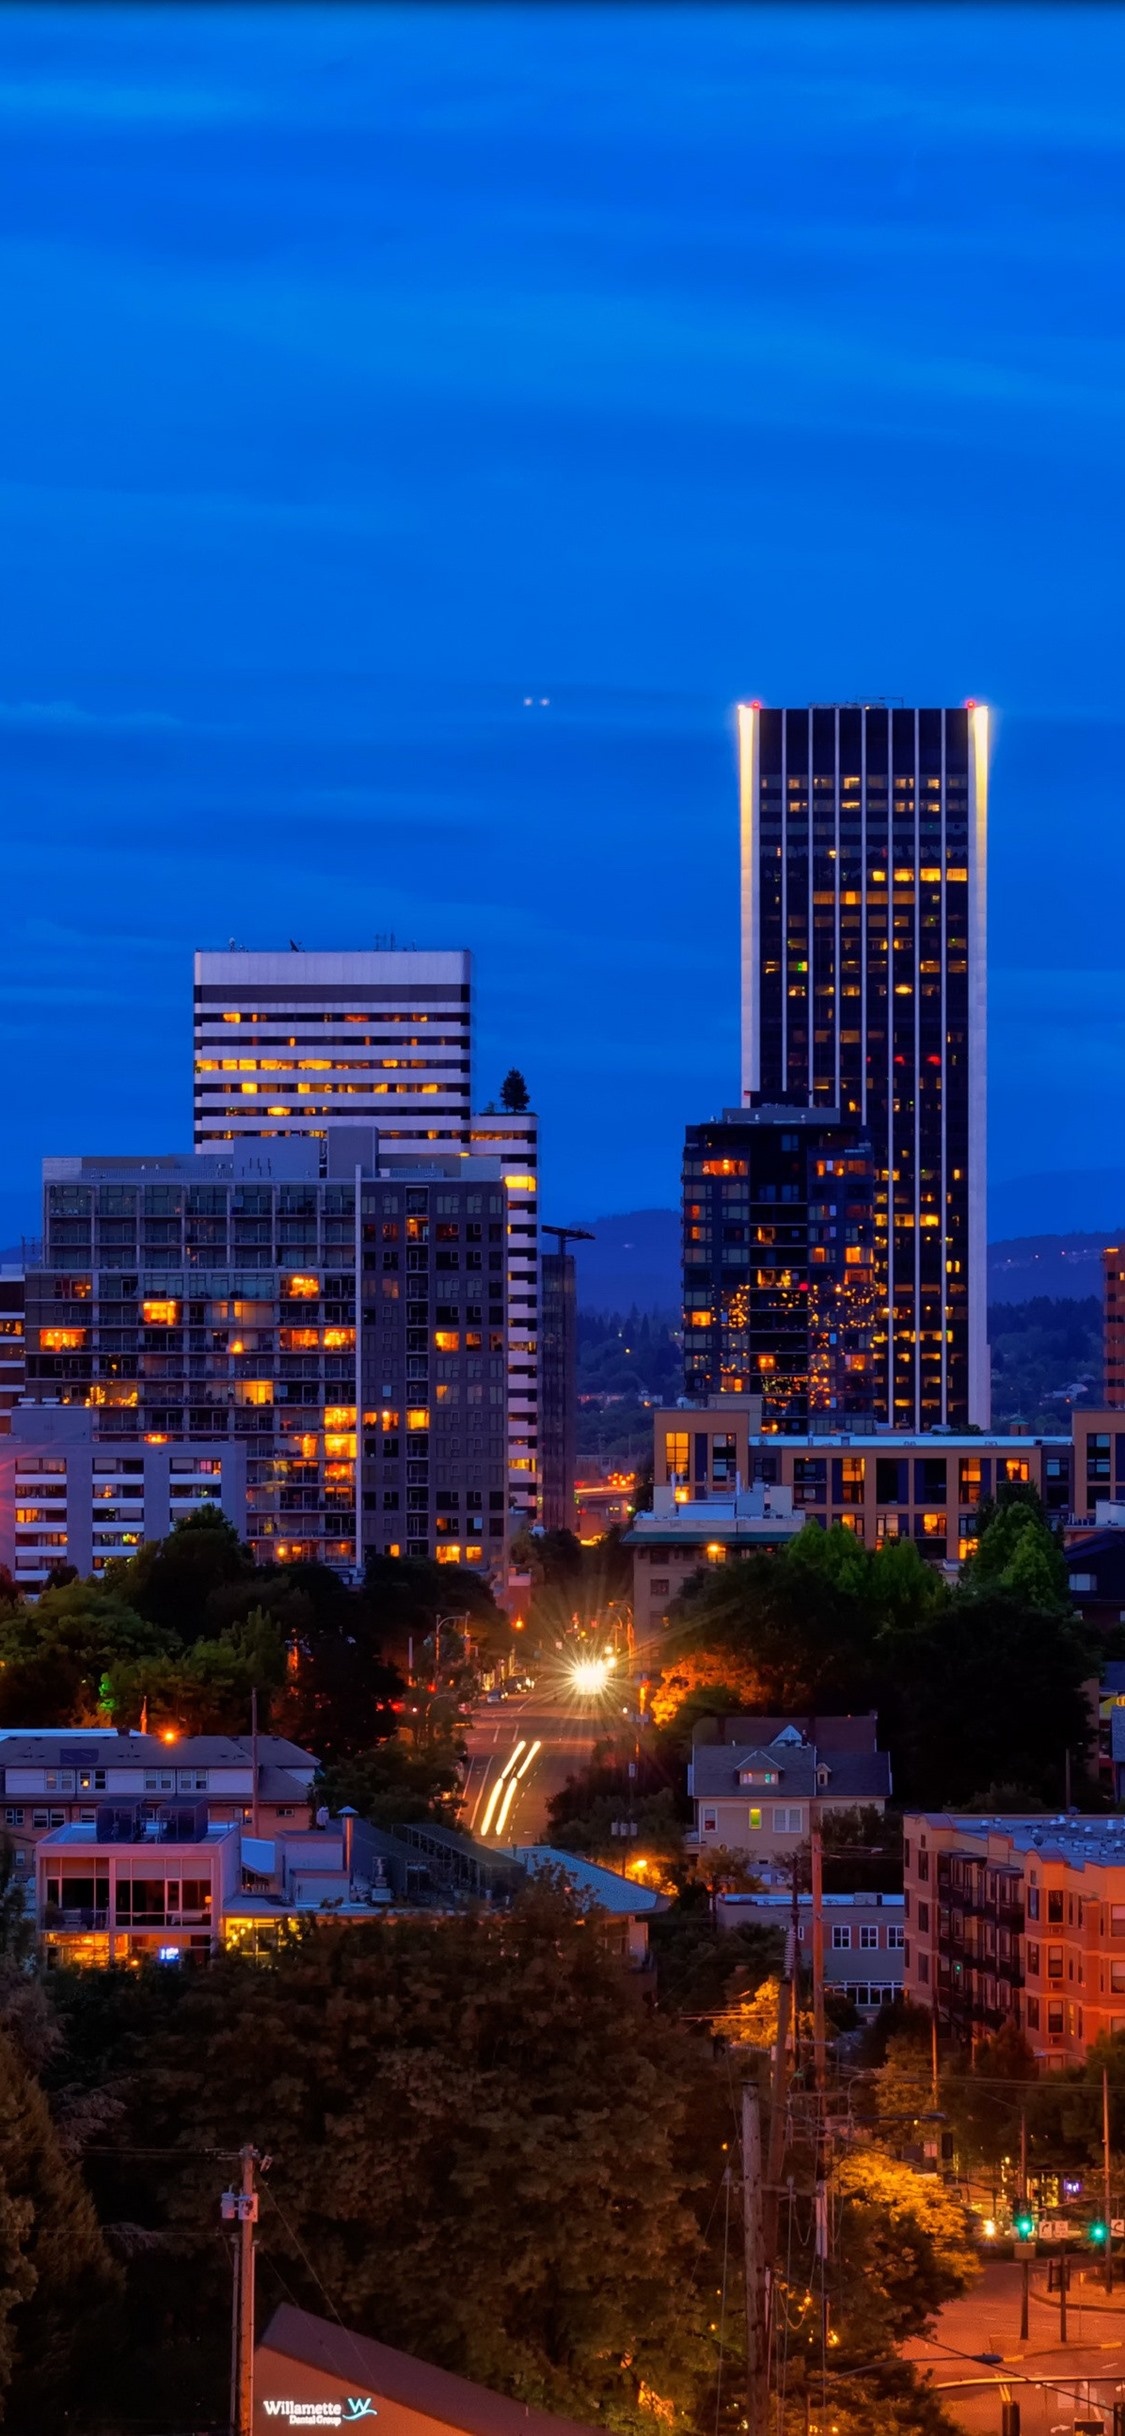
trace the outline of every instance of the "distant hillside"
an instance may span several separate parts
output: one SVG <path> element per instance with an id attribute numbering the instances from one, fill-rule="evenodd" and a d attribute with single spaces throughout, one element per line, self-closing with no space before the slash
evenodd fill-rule
<path id="1" fill-rule="evenodd" d="M 1107 1243 L 1122 1239 L 1123 1230 L 1110 1227 L 1101 1232 L 1017 1237 L 992 1243 L 989 1248 L 989 1301 L 1009 1303 L 1023 1302 L 1042 1296 L 1058 1298 L 1102 1297 L 1101 1253 Z"/>
<path id="2" fill-rule="evenodd" d="M 579 1307 L 590 1312 L 627 1314 L 632 1308 L 677 1319 L 681 1305 L 680 1272 L 680 1216 L 676 1210 L 654 1209 L 586 1221 L 596 1241 L 575 1245 Z"/>
<path id="3" fill-rule="evenodd" d="M 680 1310 L 680 1218 L 672 1209 L 652 1209 L 588 1220 L 596 1241 L 576 1246 L 579 1304 L 586 1312 L 627 1314 L 632 1308 L 674 1318 Z M 1012 1237 L 989 1246 L 988 1302 L 1018 1304 L 1042 1297 L 1072 1300 L 1101 1295 L 1101 1251 L 1116 1235 L 1112 1225 L 1101 1232 Z M 1125 1223 L 1119 1237 L 1125 1241 Z"/>

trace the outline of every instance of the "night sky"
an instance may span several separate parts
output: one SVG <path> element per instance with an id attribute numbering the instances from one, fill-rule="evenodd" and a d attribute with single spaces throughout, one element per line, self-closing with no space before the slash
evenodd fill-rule
<path id="1" fill-rule="evenodd" d="M 4 946 L 0 991 L 6 1097 L 0 1243 L 33 1224 L 43 1152 L 170 1149 L 190 1143 L 190 954 L 195 945 L 469 944 L 477 957 L 480 1098 L 519 1062 L 543 1113 L 547 1216 L 563 1219 L 674 1201 L 683 1125 L 738 1097 L 734 699 L 988 698 L 1000 712 L 993 784 L 990 1089 L 993 1180 L 1061 1176 L 1025 1195 L 994 1192 L 993 1225 L 1109 1224 L 1125 1207 L 1066 1173 L 1125 1166 L 1125 960 L 1121 887 L 1125 15 L 1110 9 L 411 6 L 0 11 L 0 440 Z"/>

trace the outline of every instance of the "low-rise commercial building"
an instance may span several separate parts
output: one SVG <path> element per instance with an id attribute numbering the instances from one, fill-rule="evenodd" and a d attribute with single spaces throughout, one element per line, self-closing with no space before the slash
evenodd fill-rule
<path id="1" fill-rule="evenodd" d="M 158 1962 L 176 1965 L 206 1960 L 220 1945 L 256 1956 L 270 1953 L 294 1925 L 307 1918 L 372 1919 L 380 1908 L 369 1891 L 361 1895 L 353 1882 L 346 1820 L 320 1829 L 249 1836 L 238 1820 L 211 1820 L 204 1800 L 100 1802 L 93 1818 L 51 1830 L 35 1848 L 35 1917 L 46 1964 L 97 1967 Z"/>
<path id="2" fill-rule="evenodd" d="M 889 1754 L 877 1748 L 877 1719 L 873 1715 L 808 1719 L 803 1722 L 753 1715 L 700 1720 L 695 1730 L 687 1787 L 694 1809 L 693 1839 L 699 1851 L 718 1846 L 748 1855 L 767 1879 L 780 1866 L 786 1876 L 794 1852 L 809 1838 L 812 1816 L 869 1805 L 882 1812 L 892 1790 Z"/>
<path id="3" fill-rule="evenodd" d="M 314 1755 L 282 1737 L 262 1733 L 257 1739 L 211 1735 L 173 1737 L 100 1728 L 0 1732 L 0 1798 L 4 1830 L 13 1845 L 17 1869 L 31 1873 L 36 1845 L 49 1833 L 74 1825 L 93 1826 L 106 1804 L 124 1807 L 187 1800 L 202 1803 L 211 1825 L 238 1823 L 267 1836 L 305 1826 L 317 1764 Z"/>
<path id="4" fill-rule="evenodd" d="M 904 1971 L 904 1896 L 890 1892 L 831 1893 L 823 1896 L 825 1992 L 847 1999 L 862 2013 L 873 2014 L 902 1995 Z M 736 1928 L 747 1923 L 787 1931 L 792 1915 L 792 1900 L 789 1891 L 720 1894 L 716 1906 L 720 1926 Z M 802 1967 L 812 1970 L 812 1897 L 806 1893 L 798 1896 L 797 1938 Z"/>
<path id="5" fill-rule="evenodd" d="M 1081 1417 L 1075 1414 L 1075 1439 L 1012 1433 L 894 1432 L 885 1429 L 788 1436 L 761 1431 L 759 1399 L 719 1394 L 705 1403 L 661 1407 L 654 1413 L 654 1482 L 694 1499 L 754 1484 L 788 1489 L 802 1518 L 850 1529 L 870 1547 L 889 1539 L 912 1538 L 929 1558 L 956 1565 L 972 1551 L 979 1505 L 1007 1487 L 1033 1486 L 1051 1517 L 1069 1516 Z M 1125 1436 L 1122 1432 L 1122 1476 L 1125 1481 Z"/>
<path id="6" fill-rule="evenodd" d="M 963 1816 L 946 1813 L 915 1813 L 904 1819 L 905 1945 L 904 1993 L 914 2003 L 936 2010 L 940 2024 L 970 2045 L 1010 2021 L 1022 2028 L 1041 2067 L 1079 2062 L 1101 2034 L 1125 2032 L 1125 1818 Z"/>
<path id="7" fill-rule="evenodd" d="M 791 1491 L 758 1483 L 696 1500 L 666 1486 L 654 1487 L 652 1508 L 635 1513 L 622 1542 L 632 1550 L 634 1629 L 642 1646 L 663 1627 L 669 1605 L 699 1567 L 734 1561 L 753 1551 L 780 1546 L 803 1528 L 804 1516 L 794 1512 Z"/>

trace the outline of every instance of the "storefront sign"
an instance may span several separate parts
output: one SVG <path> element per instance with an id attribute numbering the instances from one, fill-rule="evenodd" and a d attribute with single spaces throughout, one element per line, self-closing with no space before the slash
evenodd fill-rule
<path id="1" fill-rule="evenodd" d="M 303 2401 L 285 2398 L 261 2400 L 261 2408 L 265 2417 L 292 2429 L 339 2428 L 373 2420 L 378 2415 L 376 2406 L 370 2397 L 352 2397 L 343 2400 Z"/>

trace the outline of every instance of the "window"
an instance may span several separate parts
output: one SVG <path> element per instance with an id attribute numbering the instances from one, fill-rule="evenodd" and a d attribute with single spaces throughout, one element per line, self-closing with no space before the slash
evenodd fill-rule
<path id="1" fill-rule="evenodd" d="M 774 1806 L 772 1814 L 773 1832 L 778 1833 L 800 1834 L 803 1829 L 803 1809 L 799 1806 Z"/>
<path id="2" fill-rule="evenodd" d="M 1064 2008 L 1061 2000 L 1047 2002 L 1047 2029 L 1049 2035 L 1061 2035 L 1064 2027 Z"/>
<path id="3" fill-rule="evenodd" d="M 1113 1904 L 1110 1907 L 1110 1926 L 1112 1935 L 1125 1935 L 1125 1905 Z"/>
<path id="4" fill-rule="evenodd" d="M 651 1578 L 651 1594 L 656 1597 L 665 1597 L 669 1595 L 670 1587 L 670 1577 L 665 1576 Z"/>
<path id="5" fill-rule="evenodd" d="M 717 1832 L 717 1810 L 713 1808 L 703 1808 L 701 1815 L 701 1830 L 704 1834 Z"/>
<path id="6" fill-rule="evenodd" d="M 920 1882 L 927 1882 L 929 1878 L 929 1853 L 920 1849 L 917 1859 L 917 1875 Z"/>
<path id="7" fill-rule="evenodd" d="M 181 1769 L 178 1773 L 178 1788 L 181 1793 L 205 1793 L 208 1788 L 208 1772 L 204 1769 Z"/>
<path id="8" fill-rule="evenodd" d="M 1037 1886 L 1031 1885 L 1028 1890 L 1027 1897 L 1027 1914 L 1029 1918 L 1037 1920 L 1040 1918 L 1040 1894 Z M 1121 1907 L 1123 1928 L 1125 1928 L 1125 1906 Z"/>
<path id="9" fill-rule="evenodd" d="M 1125 1960 L 1113 1959 L 1110 1965 L 1110 1985 L 1112 1993 L 1125 1993 Z"/>
<path id="10" fill-rule="evenodd" d="M 861 1950 L 872 1950 L 877 1949 L 879 1942 L 878 1924 L 861 1923 L 859 1930 L 859 1946 Z"/>
<path id="11" fill-rule="evenodd" d="M 917 1975 L 920 1983 L 926 1983 L 929 1979 L 929 1958 L 927 1954 L 920 1952 L 917 1956 Z"/>
<path id="12" fill-rule="evenodd" d="M 887 1946 L 890 1951 L 903 1951 L 905 1944 L 905 1930 L 902 1924 L 895 1923 L 888 1926 L 887 1931 Z"/>
<path id="13" fill-rule="evenodd" d="M 1026 1965 L 1029 1975 L 1038 1975 L 1040 1971 L 1040 1948 L 1038 1943 L 1029 1942 L 1026 1949 Z"/>
<path id="14" fill-rule="evenodd" d="M 1047 1918 L 1048 1924 L 1062 1924 L 1064 1917 L 1064 1899 L 1063 1890 L 1054 1889 L 1047 1892 Z"/>
<path id="15" fill-rule="evenodd" d="M 5 1824 L 10 1827 L 15 1826 L 21 1827 L 24 1825 L 25 1813 L 23 1807 L 7 1807 L 4 1814 Z"/>
<path id="16" fill-rule="evenodd" d="M 1061 1979 L 1063 1975 L 1063 1949 L 1061 1945 L 1049 1945 L 1047 1949 L 1047 1976 L 1051 1979 Z"/>
<path id="17" fill-rule="evenodd" d="M 748 1814 L 748 1822 L 750 1831 L 760 1831 L 762 1824 L 762 1810 L 758 1807 L 750 1807 Z"/>
<path id="18" fill-rule="evenodd" d="M 665 1432 L 665 1484 L 670 1484 L 678 1478 L 686 1478 L 689 1468 L 689 1436 L 687 1431 Z"/>
<path id="19" fill-rule="evenodd" d="M 832 1927 L 832 1951 L 850 1951 L 852 1940 L 851 1926 L 846 1924 L 834 1923 Z"/>
<path id="20" fill-rule="evenodd" d="M 917 1924 L 919 1932 L 927 1932 L 929 1928 L 929 1905 L 925 1902 L 919 1902 L 917 1909 Z"/>
<path id="21" fill-rule="evenodd" d="M 144 1781 L 146 1791 L 175 1791 L 175 1772 L 171 1769 L 146 1769 Z"/>
<path id="22" fill-rule="evenodd" d="M 1040 2026 L 1040 2003 L 1038 1997 L 1028 1997 L 1026 2004 L 1026 2020 L 1028 2028 L 1038 2030 Z"/>

